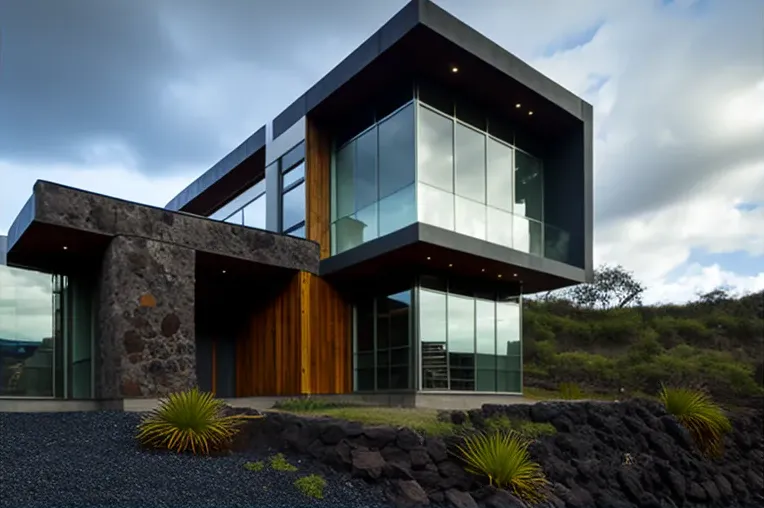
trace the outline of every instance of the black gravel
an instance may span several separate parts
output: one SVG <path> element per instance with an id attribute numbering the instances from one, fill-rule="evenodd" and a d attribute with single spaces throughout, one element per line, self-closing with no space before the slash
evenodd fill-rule
<path id="1" fill-rule="evenodd" d="M 117 412 L 90 412 L 86 413 L 0 413 L 0 508 L 182 508 L 323 507 L 381 508 L 389 506 L 379 488 L 338 473 L 322 472 L 327 484 L 324 500 L 306 498 L 292 485 L 296 478 L 314 472 L 315 465 L 289 460 L 301 469 L 294 473 L 273 471 L 268 468 L 260 472 L 247 471 L 243 466 L 249 460 L 265 460 L 268 456 L 238 455 L 212 457 L 146 452 L 136 446 L 134 431 L 140 418 L 140 414 Z"/>

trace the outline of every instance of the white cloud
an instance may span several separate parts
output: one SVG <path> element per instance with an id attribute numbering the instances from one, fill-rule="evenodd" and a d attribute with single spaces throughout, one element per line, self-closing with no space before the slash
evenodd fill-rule
<path id="1" fill-rule="evenodd" d="M 38 180 L 45 180 L 115 197 L 156 206 L 163 206 L 195 178 L 195 173 L 201 173 L 202 168 L 185 172 L 179 176 L 154 176 L 139 172 L 126 164 L 115 163 L 109 164 L 104 161 L 103 154 L 109 152 L 109 148 L 93 148 L 94 159 L 100 163 L 87 167 L 65 165 L 32 167 L 16 165 L 9 161 L 0 160 L 0 199 L 0 234 L 5 236 L 13 220 L 31 195 L 34 183 Z"/>

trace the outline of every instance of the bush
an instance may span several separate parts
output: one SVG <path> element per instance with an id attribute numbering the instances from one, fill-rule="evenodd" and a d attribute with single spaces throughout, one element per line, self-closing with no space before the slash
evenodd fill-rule
<path id="1" fill-rule="evenodd" d="M 320 476 L 315 474 L 314 474 L 297 479 L 294 483 L 295 487 L 307 496 L 316 499 L 323 499 L 324 495 L 324 490 L 326 486 L 326 480 Z"/>
<path id="2" fill-rule="evenodd" d="M 144 417 L 138 427 L 137 439 L 143 446 L 176 451 L 180 453 L 190 451 L 194 454 L 206 454 L 226 448 L 239 429 L 239 425 L 246 419 L 263 418 L 258 415 L 239 415 L 223 416 L 222 411 L 226 404 L 221 400 L 217 399 L 210 393 L 195 389 L 174 393 L 160 402 L 159 406 Z"/>
<path id="3" fill-rule="evenodd" d="M 504 432 L 500 431 L 475 433 L 466 437 L 463 444 L 457 446 L 457 450 L 466 464 L 466 470 L 474 474 L 487 477 L 490 485 L 500 488 L 507 489 L 523 500 L 533 503 L 543 501 L 548 483 L 539 464 L 531 460 L 528 448 L 531 442 L 513 431 Z"/>
<path id="4" fill-rule="evenodd" d="M 288 462 L 283 454 L 279 453 L 270 458 L 270 464 L 272 469 L 277 471 L 290 472 L 294 472 L 298 470 L 298 468 Z"/>
<path id="5" fill-rule="evenodd" d="M 716 456 L 721 454 L 724 435 L 732 429 L 731 424 L 724 412 L 708 395 L 700 391 L 677 388 L 668 388 L 664 386 L 661 390 L 659 397 L 667 412 L 675 417 L 688 431 L 701 452 L 707 455 Z"/>
<path id="6" fill-rule="evenodd" d="M 255 462 L 248 462 L 244 464 L 244 468 L 251 471 L 258 472 L 262 471 L 263 470 L 265 466 L 263 462 L 261 461 L 257 461 Z"/>

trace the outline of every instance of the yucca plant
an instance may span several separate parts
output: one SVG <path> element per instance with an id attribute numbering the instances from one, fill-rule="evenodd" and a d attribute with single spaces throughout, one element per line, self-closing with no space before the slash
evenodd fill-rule
<path id="1" fill-rule="evenodd" d="M 531 441 L 524 438 L 516 431 L 492 431 L 472 434 L 465 437 L 462 445 L 458 445 L 457 449 L 465 465 L 467 471 L 474 474 L 487 477 L 489 484 L 495 487 L 508 490 L 518 497 L 530 503 L 536 503 L 542 501 L 545 497 L 545 491 L 549 484 L 540 465 L 532 460 L 528 448 Z"/>
<path id="2" fill-rule="evenodd" d="M 144 446 L 181 452 L 190 451 L 194 454 L 206 454 L 223 449 L 228 445 L 239 430 L 239 426 L 244 420 L 262 418 L 260 415 L 236 415 L 224 416 L 223 411 L 225 404 L 222 400 L 216 399 L 212 393 L 200 391 L 197 387 L 190 390 L 174 393 L 159 402 L 159 406 L 144 417 L 138 426 L 137 440 Z"/>
<path id="3" fill-rule="evenodd" d="M 672 415 L 687 429 L 696 445 L 704 455 L 719 456 L 722 452 L 724 435 L 732 429 L 731 423 L 721 407 L 712 400 L 710 396 L 701 391 L 681 388 L 668 388 L 662 385 L 659 398 L 668 413 Z"/>

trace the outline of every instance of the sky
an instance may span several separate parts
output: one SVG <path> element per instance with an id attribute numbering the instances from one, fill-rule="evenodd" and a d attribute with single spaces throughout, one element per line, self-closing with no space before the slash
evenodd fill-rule
<path id="1" fill-rule="evenodd" d="M 219 3 L 208 0 L 0 0 L 0 234 L 4 234 L 30 195 L 34 181 L 43 179 L 144 203 L 164 206 L 174 195 L 297 98 L 405 5 L 405 0 L 225 0 Z M 683 302 L 723 284 L 742 292 L 764 289 L 764 0 L 436 0 L 437 4 L 595 106 L 595 264 L 621 264 L 647 286 L 646 303 Z"/>

